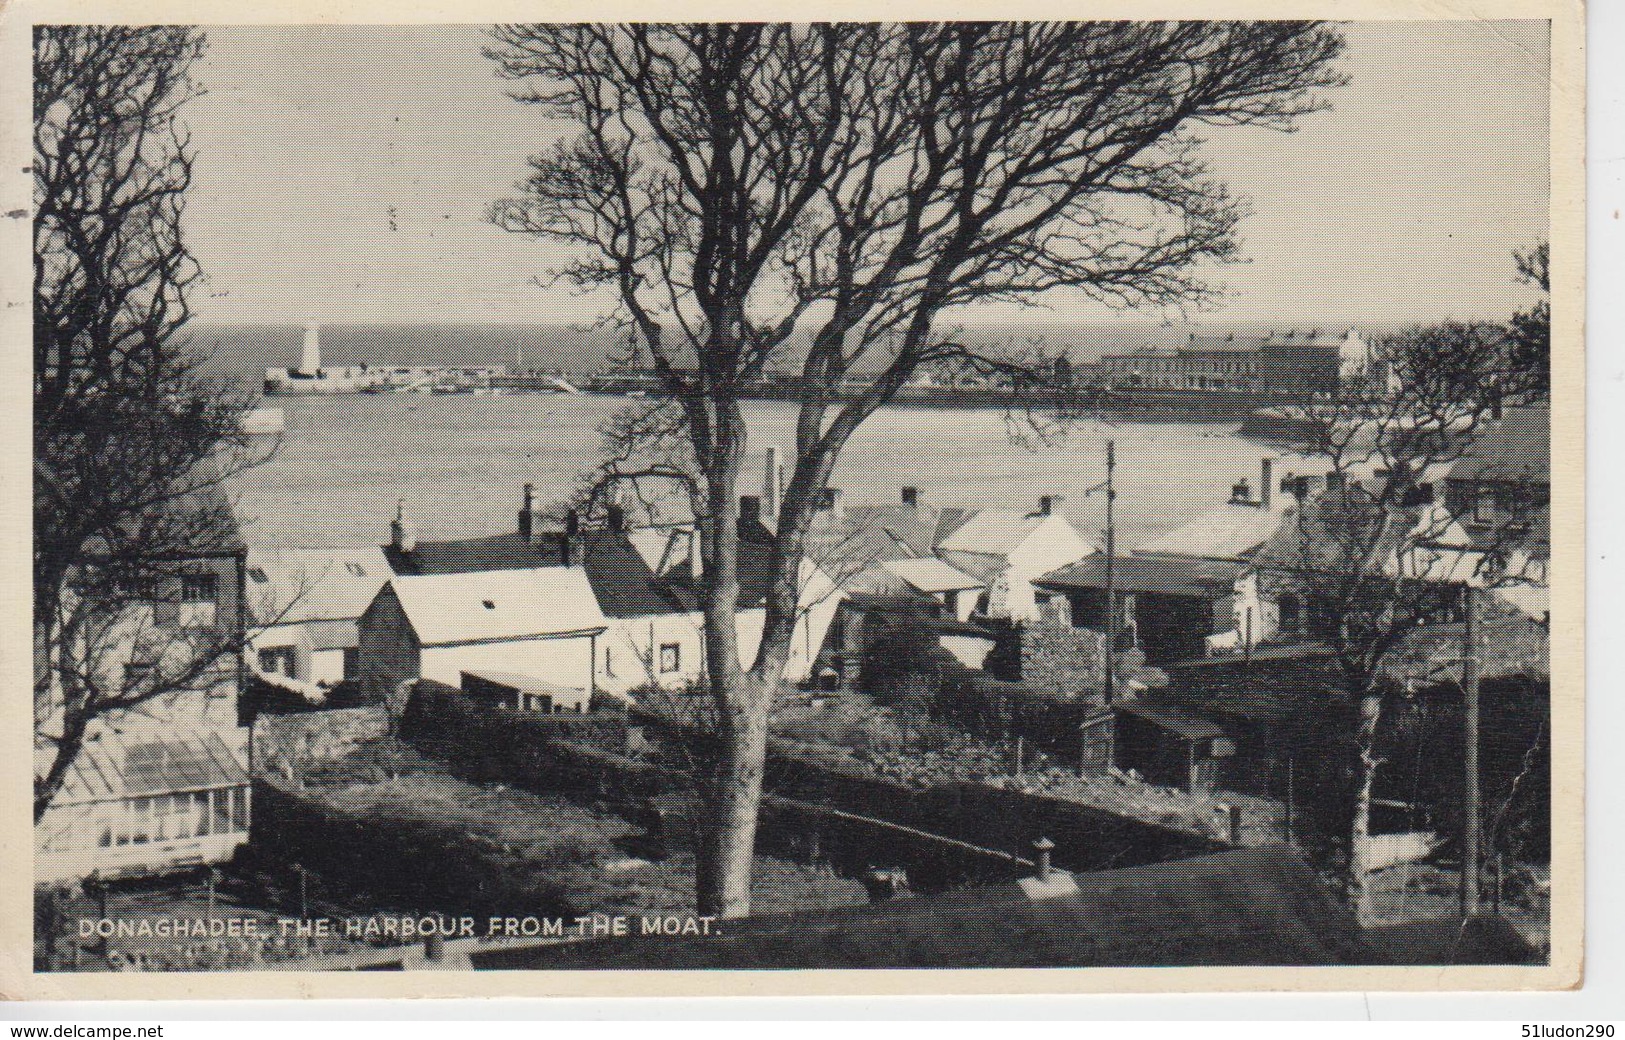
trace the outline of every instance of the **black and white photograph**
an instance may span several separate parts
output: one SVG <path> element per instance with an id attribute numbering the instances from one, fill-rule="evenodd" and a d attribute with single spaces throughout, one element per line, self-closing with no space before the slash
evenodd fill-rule
<path id="1" fill-rule="evenodd" d="M 32 297 L 6 316 L 32 325 L 32 840 L 14 835 L 32 902 L 32 974 L 65 995 L 130 976 L 322 977 L 336 996 L 380 970 L 559 987 L 624 971 L 886 976 L 886 969 L 1055 969 L 1044 988 L 1094 988 L 1108 969 L 1178 969 L 1179 985 L 1218 986 L 1224 969 L 1382 969 L 1393 988 L 1446 986 L 1482 968 L 1489 988 L 1568 987 L 1579 981 L 1582 620 L 1580 374 L 1578 243 L 1555 182 L 1553 20 L 1216 20 L 1193 6 L 1189 20 L 545 21 L 480 24 L 125 24 L 67 19 L 31 25 L 32 203 L 7 215 L 32 234 Z M 1237 988 L 1338 988 L 1338 974 L 1242 974 Z"/>

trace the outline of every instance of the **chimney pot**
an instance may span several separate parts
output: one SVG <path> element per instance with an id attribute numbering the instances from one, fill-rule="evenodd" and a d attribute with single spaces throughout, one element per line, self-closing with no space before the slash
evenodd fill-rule
<path id="1" fill-rule="evenodd" d="M 415 530 L 412 524 L 406 518 L 404 512 L 404 498 L 398 500 L 397 515 L 391 524 L 391 543 L 394 548 L 402 552 L 411 553 L 415 548 Z"/>
<path id="2" fill-rule="evenodd" d="M 1060 514 L 1065 505 L 1066 499 L 1064 495 L 1041 495 L 1039 502 L 1039 514 L 1045 516 Z"/>
<path id="3" fill-rule="evenodd" d="M 1261 458 L 1261 476 L 1259 505 L 1266 510 L 1271 506 L 1272 498 L 1272 477 L 1273 461 L 1270 457 Z"/>
<path id="4" fill-rule="evenodd" d="M 902 505 L 913 507 L 918 505 L 918 487 L 906 486 L 901 488 L 900 496 Z"/>
<path id="5" fill-rule="evenodd" d="M 1048 882 L 1051 872 L 1051 855 L 1054 848 L 1054 843 L 1046 837 L 1041 837 L 1033 842 L 1036 861 L 1036 879 L 1041 882 Z"/>

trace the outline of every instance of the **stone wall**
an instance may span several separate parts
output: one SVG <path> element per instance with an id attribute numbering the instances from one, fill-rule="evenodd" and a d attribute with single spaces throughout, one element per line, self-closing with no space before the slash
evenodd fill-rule
<path id="1" fill-rule="evenodd" d="M 313 765 L 342 758 L 359 744 L 383 737 L 390 732 L 390 719 L 382 705 L 357 708 L 286 715 L 260 715 L 252 726 L 250 757 L 254 775 L 297 785 Z"/>

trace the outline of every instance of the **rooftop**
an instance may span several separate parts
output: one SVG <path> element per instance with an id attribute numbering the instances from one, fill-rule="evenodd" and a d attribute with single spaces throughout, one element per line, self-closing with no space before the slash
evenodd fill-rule
<path id="1" fill-rule="evenodd" d="M 1515 407 L 1505 409 L 1501 419 L 1490 421 L 1467 448 L 1451 469 L 1449 479 L 1550 484 L 1550 410 L 1544 407 Z"/>
<path id="2" fill-rule="evenodd" d="M 640 617 L 693 612 L 699 609 L 698 592 L 687 566 L 672 568 L 659 576 L 625 531 L 587 530 L 576 535 L 571 561 L 585 571 L 592 593 L 606 616 L 620 618 Z M 529 542 L 516 532 L 452 541 L 419 541 L 410 553 L 388 546 L 382 550 L 399 575 L 447 575 L 562 566 L 565 560 L 563 532 L 543 532 Z M 744 607 L 756 607 L 764 599 L 772 577 L 770 547 L 742 537 L 739 550 L 740 603 Z M 687 537 L 680 531 L 672 537 Z"/>
<path id="3" fill-rule="evenodd" d="M 1282 512 L 1246 505 L 1224 505 L 1138 547 L 1136 553 L 1189 556 L 1231 560 L 1245 560 L 1276 532 L 1282 521 Z"/>
<path id="4" fill-rule="evenodd" d="M 982 588 L 984 583 L 978 579 L 956 569 L 939 559 L 930 558 L 889 561 L 883 564 L 885 569 L 919 591 L 929 593 Z"/>
<path id="5" fill-rule="evenodd" d="M 540 568 L 397 577 L 389 584 L 423 645 L 508 640 L 600 630 L 607 624 L 582 567 Z"/>
<path id="6" fill-rule="evenodd" d="M 382 586 L 395 574 L 388 560 L 377 545 L 330 549 L 251 549 L 247 560 L 248 606 L 262 624 L 289 624 L 317 621 L 344 621 L 358 618 Z"/>
<path id="7" fill-rule="evenodd" d="M 1242 565 L 1235 562 L 1184 557 L 1132 554 L 1117 556 L 1113 562 L 1113 584 L 1118 592 L 1143 593 L 1218 599 L 1231 594 Z M 1093 554 L 1077 562 L 1050 572 L 1034 581 L 1042 587 L 1058 589 L 1104 589 L 1106 585 L 1106 557 L 1102 554 Z"/>

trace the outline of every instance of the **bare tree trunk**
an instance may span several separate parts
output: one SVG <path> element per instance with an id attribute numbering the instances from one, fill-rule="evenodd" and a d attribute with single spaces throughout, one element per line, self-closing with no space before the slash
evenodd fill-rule
<path id="1" fill-rule="evenodd" d="M 741 707 L 722 721 L 718 762 L 706 790 L 707 810 L 697 858 L 697 905 L 700 914 L 732 918 L 747 916 L 751 909 L 751 882 L 759 806 L 762 790 L 768 730 L 768 702 L 757 682 L 734 669 L 735 701 Z"/>
<path id="2" fill-rule="evenodd" d="M 1373 858 L 1370 831 L 1372 798 L 1376 774 L 1383 760 L 1375 754 L 1376 733 L 1384 699 L 1380 689 L 1368 686 L 1361 696 L 1357 739 L 1359 752 L 1360 774 L 1354 803 L 1349 852 L 1349 895 L 1351 903 L 1361 924 L 1370 925 L 1375 917 L 1371 875 Z"/>

